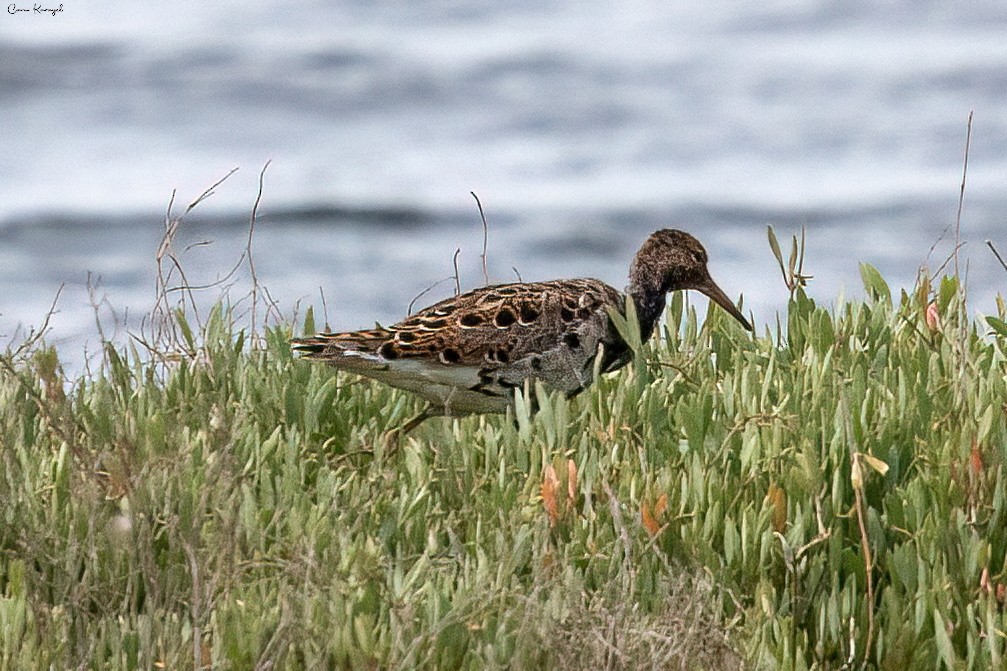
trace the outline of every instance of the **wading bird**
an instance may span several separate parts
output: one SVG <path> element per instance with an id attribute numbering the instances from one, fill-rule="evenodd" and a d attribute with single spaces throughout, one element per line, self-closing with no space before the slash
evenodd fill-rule
<path id="1" fill-rule="evenodd" d="M 709 275 L 706 250 L 691 234 L 666 228 L 651 235 L 636 254 L 629 271 L 630 284 L 625 295 L 598 279 L 573 279 L 486 286 L 443 300 L 392 326 L 351 332 L 321 334 L 292 340 L 293 348 L 305 357 L 415 393 L 427 401 L 427 408 L 399 429 L 402 435 L 429 417 L 504 412 L 514 401 L 514 392 L 530 380 L 539 380 L 547 387 L 573 397 L 592 383 L 597 356 L 601 357 L 598 370 L 609 373 L 626 365 L 634 355 L 610 318 L 610 309 L 626 317 L 626 299 L 633 301 L 642 340 L 649 339 L 665 306 L 667 292 L 690 289 L 701 291 L 733 316 L 746 330 L 753 327 Z"/>

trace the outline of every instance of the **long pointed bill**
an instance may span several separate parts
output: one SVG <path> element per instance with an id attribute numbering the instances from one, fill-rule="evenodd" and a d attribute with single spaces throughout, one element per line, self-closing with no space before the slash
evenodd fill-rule
<path id="1" fill-rule="evenodd" d="M 752 326 L 731 300 L 715 282 L 708 277 L 706 283 L 695 288 L 707 296 L 719 305 L 741 323 L 744 328 L 750 331 L 754 331 Z"/>

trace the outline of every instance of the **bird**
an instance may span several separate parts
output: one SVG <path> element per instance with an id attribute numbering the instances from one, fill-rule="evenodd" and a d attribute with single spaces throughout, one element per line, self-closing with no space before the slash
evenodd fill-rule
<path id="1" fill-rule="evenodd" d="M 701 243 L 688 232 L 664 228 L 648 236 L 630 265 L 628 287 L 625 294 L 597 279 L 589 278 L 488 285 L 442 300 L 391 326 L 350 332 L 325 332 L 291 340 L 292 348 L 306 359 L 371 378 L 418 395 L 428 403 L 424 409 L 399 429 L 402 436 L 430 417 L 506 412 L 514 403 L 515 391 L 522 389 L 527 381 L 540 381 L 544 386 L 572 398 L 591 385 L 596 368 L 603 373 L 616 371 L 632 360 L 633 351 L 620 334 L 611 312 L 626 317 L 628 300 L 633 303 L 642 341 L 650 338 L 665 307 L 667 293 L 678 290 L 699 290 L 735 318 L 746 330 L 753 331 L 752 325 L 712 278 L 707 267 L 708 255 Z"/>

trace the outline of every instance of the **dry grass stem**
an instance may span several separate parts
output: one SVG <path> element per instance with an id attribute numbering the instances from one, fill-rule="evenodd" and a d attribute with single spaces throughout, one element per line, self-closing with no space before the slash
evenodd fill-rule
<path id="1" fill-rule="evenodd" d="M 489 285 L 487 262 L 488 234 L 488 223 L 480 200 L 474 191 L 471 194 L 476 201 L 481 220 L 483 232 L 483 240 L 481 257 L 484 285 Z"/>

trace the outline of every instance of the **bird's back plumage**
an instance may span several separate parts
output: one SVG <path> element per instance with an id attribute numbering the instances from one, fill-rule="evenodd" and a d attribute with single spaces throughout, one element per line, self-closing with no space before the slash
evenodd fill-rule
<path id="1" fill-rule="evenodd" d="M 609 308 L 623 312 L 624 298 L 617 290 L 596 279 L 577 279 L 487 286 L 441 301 L 394 325 L 385 328 L 343 333 L 324 333 L 294 341 L 294 347 L 310 358 L 417 393 L 449 415 L 476 412 L 502 412 L 512 400 L 513 390 L 522 386 L 526 379 L 538 379 L 551 388 L 573 396 L 592 382 L 596 355 L 603 344 L 603 370 L 615 369 L 629 359 L 608 317 Z"/>

